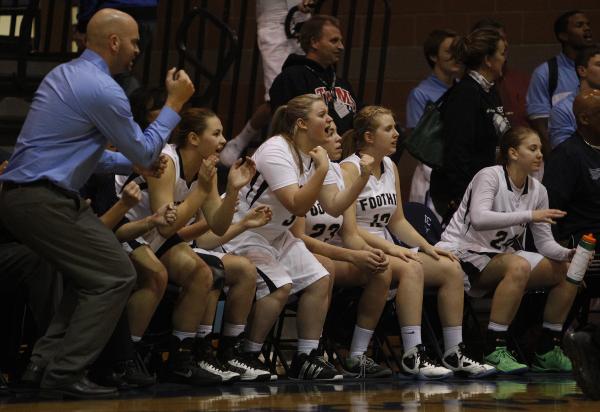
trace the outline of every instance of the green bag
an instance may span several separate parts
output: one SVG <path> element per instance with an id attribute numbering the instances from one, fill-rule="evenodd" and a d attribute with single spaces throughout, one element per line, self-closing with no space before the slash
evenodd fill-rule
<path id="1" fill-rule="evenodd" d="M 443 164 L 443 153 L 444 145 L 442 133 L 443 124 L 441 117 L 441 111 L 449 93 L 449 88 L 436 102 L 428 102 L 420 119 L 408 138 L 405 140 L 405 145 L 410 154 L 423 163 L 433 169 L 441 168 Z"/>

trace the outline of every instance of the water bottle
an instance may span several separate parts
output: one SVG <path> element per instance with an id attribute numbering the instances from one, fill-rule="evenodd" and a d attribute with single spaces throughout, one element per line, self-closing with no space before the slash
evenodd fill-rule
<path id="1" fill-rule="evenodd" d="M 567 272 L 567 281 L 577 285 L 580 284 L 587 270 L 591 257 L 595 253 L 596 240 L 592 234 L 589 234 L 582 236 L 577 246 L 575 254 L 572 259 Z"/>

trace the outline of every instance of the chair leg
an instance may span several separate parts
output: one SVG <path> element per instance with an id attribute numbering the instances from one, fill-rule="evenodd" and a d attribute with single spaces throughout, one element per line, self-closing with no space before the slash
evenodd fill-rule
<path id="1" fill-rule="evenodd" d="M 423 310 L 422 317 L 423 325 L 425 334 L 426 334 L 433 345 L 433 349 L 440 360 L 442 359 L 443 355 L 439 341 L 436 335 L 428 315 L 425 310 Z"/>

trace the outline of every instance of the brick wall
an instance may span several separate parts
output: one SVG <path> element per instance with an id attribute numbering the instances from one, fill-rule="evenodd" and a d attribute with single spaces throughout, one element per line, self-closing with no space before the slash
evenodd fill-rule
<path id="1" fill-rule="evenodd" d="M 392 12 L 389 47 L 382 104 L 394 110 L 401 125 L 405 121 L 405 101 L 410 90 L 430 72 L 422 53 L 422 43 L 431 29 L 438 28 L 448 28 L 465 34 L 475 22 L 484 17 L 492 17 L 505 25 L 509 40 L 509 62 L 512 67 L 528 72 L 560 50 L 553 33 L 553 22 L 560 13 L 572 9 L 581 9 L 589 16 L 596 31 L 596 38 L 600 40 L 600 0 L 424 0 L 390 0 Z M 357 7 L 358 16 L 353 27 L 353 40 L 351 45 L 346 44 L 346 48 L 351 47 L 354 57 L 361 53 L 368 1 L 376 1 L 371 52 L 374 60 L 379 57 L 380 29 L 383 22 L 383 0 L 358 0 Z M 255 29 L 254 2 L 250 1 L 246 18 L 247 27 L 244 45 L 244 60 L 248 61 L 254 43 Z M 415 161 L 406 153 L 400 163 L 403 198 L 407 197 Z M 345 34 L 348 25 L 350 0 L 340 0 L 338 14 Z M 368 76 L 365 102 L 370 103 L 374 100 L 375 73 L 370 67 Z M 355 86 L 358 82 L 360 58 L 352 57 L 350 80 Z M 231 15 L 231 26 L 235 28 L 241 16 L 234 0 Z M 241 77 L 240 96 L 246 96 L 248 91 L 248 79 Z M 335 0 L 327 0 L 323 6 L 322 13 L 329 13 Z M 236 117 L 234 131 L 242 127 L 244 119 Z M 263 97 L 259 76 L 256 103 Z M 215 11 L 219 14 L 219 2 L 210 2 Z M 229 91 L 229 84 L 225 80 L 222 90 Z"/>
<path id="2" fill-rule="evenodd" d="M 391 0 L 393 10 L 389 67 L 384 96 L 384 103 L 395 110 L 400 119 L 404 119 L 404 104 L 408 93 L 429 71 L 423 58 L 421 45 L 429 31 L 435 28 L 449 28 L 465 34 L 476 21 L 484 17 L 492 17 L 505 25 L 509 40 L 509 63 L 513 67 L 530 72 L 539 64 L 559 50 L 553 32 L 553 22 L 560 13 L 570 9 L 581 9 L 589 16 L 596 31 L 596 38 L 600 40 L 600 1 L 594 0 L 434 0 L 417 2 L 415 1 Z"/>
<path id="3" fill-rule="evenodd" d="M 581 9 L 588 15 L 595 30 L 595 39 L 600 41 L 600 1 L 595 0 L 439 0 L 419 1 L 391 0 L 392 12 L 390 39 L 386 77 L 382 103 L 394 110 L 398 117 L 400 124 L 404 124 L 406 99 L 410 90 L 430 72 L 422 54 L 422 43 L 430 30 L 437 28 L 449 28 L 465 34 L 475 22 L 484 17 L 492 17 L 505 25 L 509 41 L 509 63 L 512 67 L 530 72 L 538 65 L 560 50 L 553 33 L 553 22 L 558 15 L 565 11 L 573 9 Z M 410 181 L 416 162 L 406 153 L 400 163 L 403 198 L 407 199 Z"/>

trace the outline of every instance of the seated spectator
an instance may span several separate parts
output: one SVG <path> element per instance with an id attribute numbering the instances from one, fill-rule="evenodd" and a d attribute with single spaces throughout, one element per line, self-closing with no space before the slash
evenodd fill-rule
<path id="1" fill-rule="evenodd" d="M 453 30 L 432 30 L 423 44 L 425 59 L 432 70 L 431 74 L 410 92 L 406 104 L 406 128 L 409 133 L 417 124 L 422 115 L 427 104 L 438 100 L 447 89 L 454 84 L 456 79 L 462 75 L 462 68 L 454 59 L 451 52 L 451 46 L 457 35 Z M 410 191 L 409 201 L 425 204 L 434 209 L 429 196 L 429 188 L 431 168 L 419 162 L 413 175 Z"/>
<path id="2" fill-rule="evenodd" d="M 578 53 L 575 62 L 576 72 L 580 82 L 579 90 L 570 94 L 559 102 L 552 108 L 548 122 L 549 132 L 549 141 L 552 149 L 565 140 L 571 137 L 577 128 L 576 121 L 573 111 L 573 103 L 577 94 L 588 91 L 592 89 L 600 89 L 600 47 L 596 46 L 584 48 Z"/>
<path id="3" fill-rule="evenodd" d="M 575 92 L 579 84 L 575 70 L 575 58 L 578 51 L 585 47 L 593 45 L 590 21 L 583 11 L 571 10 L 560 15 L 554 23 L 554 35 L 561 45 L 561 53 L 538 66 L 533 72 L 526 99 L 527 114 L 533 127 L 539 134 L 545 147 L 548 147 L 548 120 L 552 107 L 571 93 Z M 555 77 L 550 75 L 556 73 Z"/>
<path id="4" fill-rule="evenodd" d="M 578 287 L 566 279 L 567 261 L 571 259 L 575 250 L 562 247 L 553 238 L 550 227 L 555 220 L 565 216 L 565 211 L 549 209 L 546 189 L 534 178 L 528 175 L 540 169 L 542 162 L 541 141 L 533 130 L 526 128 L 514 128 L 502 137 L 499 158 L 501 165 L 484 168 L 471 181 L 459 207 L 443 234 L 437 246 L 452 252 L 459 258 L 470 287 L 470 295 L 480 296 L 493 291 L 493 295 L 484 360 L 504 373 L 522 373 L 528 370 L 528 366 L 520 362 L 507 350 L 507 331 L 519 307 L 525 289 L 550 288 L 544 311 L 542 336 L 538 344 L 533 365 L 534 372 L 571 371 L 571 363 L 560 348 L 563 325 L 574 300 Z M 539 254 L 516 249 L 516 245 L 529 222 Z"/>
<path id="5" fill-rule="evenodd" d="M 510 128 L 494 83 L 501 77 L 507 53 L 507 43 L 498 30 L 484 28 L 475 31 L 455 42 L 453 49 L 453 54 L 457 60 L 464 64 L 466 72 L 461 81 L 452 89 L 442 110 L 443 136 L 445 143 L 443 154 L 443 166 L 433 171 L 431 177 L 431 196 L 437 212 L 447 222 L 458 205 L 470 181 L 478 171 L 495 163 L 496 149 L 500 137 Z"/>
<path id="6" fill-rule="evenodd" d="M 577 124 L 577 129 L 573 136 L 560 144 L 553 150 L 548 160 L 543 182 L 547 188 L 551 207 L 564 210 L 568 213 L 556 226 L 555 232 L 558 240 L 570 240 L 574 246 L 584 233 L 594 233 L 596 237 L 600 236 L 600 165 L 600 90 L 593 89 L 579 94 L 574 100 L 573 109 Z"/>

